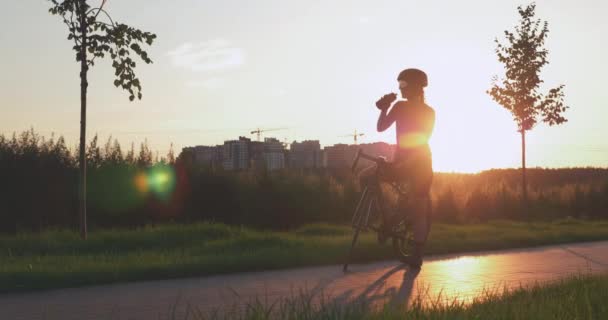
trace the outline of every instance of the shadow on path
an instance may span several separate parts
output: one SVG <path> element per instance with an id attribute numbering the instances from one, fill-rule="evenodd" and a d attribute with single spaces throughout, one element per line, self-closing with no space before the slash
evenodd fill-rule
<path id="1" fill-rule="evenodd" d="M 403 264 L 398 265 L 389 269 L 368 285 L 361 290 L 354 288 L 346 290 L 339 295 L 335 296 L 326 296 L 325 290 L 331 281 L 319 285 L 310 292 L 312 296 L 329 304 L 336 305 L 343 305 L 347 303 L 353 303 L 366 306 L 377 307 L 385 305 L 393 307 L 401 307 L 407 305 L 411 298 L 417 276 L 420 274 L 420 269 L 412 269 Z M 388 281 L 391 277 L 402 271 L 402 277 L 399 286 L 395 286 L 395 281 Z M 355 273 L 350 275 L 357 276 Z M 367 276 L 362 274 L 361 276 Z"/>

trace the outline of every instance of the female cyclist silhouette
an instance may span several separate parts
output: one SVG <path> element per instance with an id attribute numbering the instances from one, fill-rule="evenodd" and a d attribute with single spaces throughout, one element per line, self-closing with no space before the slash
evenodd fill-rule
<path id="1" fill-rule="evenodd" d="M 427 74 L 418 69 L 406 69 L 401 72 L 397 79 L 403 100 L 394 103 L 397 99 L 397 93 L 386 94 L 375 103 L 380 112 L 377 124 L 377 130 L 381 133 L 396 123 L 396 149 L 392 162 L 383 167 L 373 166 L 362 171 L 360 179 L 362 185 L 372 186 L 384 181 L 396 181 L 407 184 L 410 195 L 404 204 L 398 207 L 406 208 L 413 225 L 414 244 L 412 254 L 405 260 L 409 265 L 418 268 L 422 265 L 422 258 L 424 246 L 430 230 L 430 189 L 433 176 L 431 151 L 428 143 L 433 131 L 435 120 L 435 110 L 425 103 L 424 89 L 428 84 Z M 404 212 L 400 212 L 392 217 L 383 217 L 383 229 L 388 231 Z M 386 232 L 379 232 L 379 241 L 383 243 L 386 239 Z"/>

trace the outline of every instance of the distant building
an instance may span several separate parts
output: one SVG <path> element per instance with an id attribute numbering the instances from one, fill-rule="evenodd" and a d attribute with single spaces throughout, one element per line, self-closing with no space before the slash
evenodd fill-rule
<path id="1" fill-rule="evenodd" d="M 193 154 L 193 163 L 197 165 L 207 166 L 212 167 L 216 167 L 222 164 L 223 160 L 223 145 L 217 146 L 196 146 L 190 148 Z"/>
<path id="2" fill-rule="evenodd" d="M 256 170 L 260 170 L 266 167 L 266 162 L 264 154 L 264 146 L 265 146 L 264 142 L 256 141 L 251 141 L 249 144 L 249 168 Z"/>
<path id="3" fill-rule="evenodd" d="M 317 168 L 322 167 L 322 154 L 320 144 L 318 140 L 307 140 L 302 142 L 298 142 L 294 141 L 290 147 L 290 158 L 289 167 L 298 169 L 305 168 Z"/>
<path id="4" fill-rule="evenodd" d="M 264 142 L 252 141 L 248 138 L 239 136 L 239 140 L 235 140 L 225 141 L 223 147 L 223 166 L 225 170 L 245 170 L 249 169 L 258 170 L 262 169 L 273 170 L 281 169 L 285 168 L 285 147 L 280 141 L 274 138 L 265 138 Z"/>
<path id="5" fill-rule="evenodd" d="M 250 162 L 249 153 L 249 147 L 251 140 L 245 137 L 239 137 L 239 140 L 233 140 L 225 141 L 223 147 L 223 166 L 225 170 L 244 170 L 249 169 Z"/>
<path id="6" fill-rule="evenodd" d="M 390 162 L 396 146 L 381 142 L 356 145 L 338 144 L 326 147 L 322 150 L 318 140 L 307 140 L 300 142 L 294 141 L 287 151 L 284 144 L 276 138 L 265 138 L 263 142 L 255 141 L 245 137 L 239 137 L 239 139 L 225 141 L 223 145 L 213 146 L 199 146 L 183 148 L 180 158 L 184 161 L 197 165 L 209 166 L 213 168 L 222 167 L 226 170 L 257 170 L 266 169 L 270 171 L 288 167 L 296 169 L 324 168 L 350 168 L 356 152 L 360 149 L 368 154 L 375 156 L 385 156 Z M 372 165 L 367 161 L 361 161 L 360 166 Z"/>
<path id="7" fill-rule="evenodd" d="M 278 139 L 272 138 L 264 138 L 264 157 L 267 170 L 271 171 L 285 168 L 285 146 Z"/>
<path id="8" fill-rule="evenodd" d="M 336 145 L 326 147 L 324 148 L 323 157 L 323 166 L 327 168 L 341 168 L 350 167 L 356 151 L 356 146 L 352 145 L 342 144 L 334 144 Z"/>

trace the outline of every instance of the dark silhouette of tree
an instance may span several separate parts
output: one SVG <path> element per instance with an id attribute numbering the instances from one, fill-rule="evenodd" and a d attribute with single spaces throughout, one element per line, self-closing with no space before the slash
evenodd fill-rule
<path id="1" fill-rule="evenodd" d="M 117 139 L 112 140 L 111 135 L 104 148 L 105 150 L 105 161 L 110 164 L 114 165 L 118 165 L 124 163 L 124 156 L 120 145 Z"/>
<path id="2" fill-rule="evenodd" d="M 143 168 L 151 166 L 153 162 L 153 154 L 148 145 L 147 139 L 142 143 L 140 144 L 140 148 L 139 155 L 136 161 L 136 162 L 138 166 Z"/>
<path id="3" fill-rule="evenodd" d="M 131 143 L 131 147 L 129 151 L 127 153 L 125 158 L 125 162 L 129 165 L 134 165 L 136 164 L 135 157 L 134 143 Z"/>
<path id="4" fill-rule="evenodd" d="M 547 63 L 548 50 L 544 46 L 549 31 L 547 21 L 543 22 L 539 19 L 535 20 L 535 4 L 533 3 L 524 8 L 519 6 L 518 11 L 521 18 L 514 32 L 508 31 L 504 32 L 507 43 L 503 44 L 496 39 L 496 52 L 499 61 L 504 65 L 505 76 L 499 85 L 497 76 L 493 77 L 494 83 L 488 93 L 499 104 L 511 112 L 518 127 L 518 131 L 521 135 L 522 151 L 522 200 L 525 208 L 528 200 L 526 177 L 525 148 L 525 137 L 526 131 L 532 130 L 539 120 L 551 125 L 560 124 L 567 121 L 561 114 L 569 107 L 564 104 L 563 85 L 549 90 L 547 94 L 541 93 L 539 87 L 543 82 L 538 74 Z"/>
<path id="5" fill-rule="evenodd" d="M 76 61 L 81 63 L 80 78 L 81 111 L 79 157 L 79 206 L 80 232 L 83 239 L 87 238 L 86 207 L 86 158 L 85 154 L 87 90 L 88 84 L 87 78 L 89 67 L 94 66 L 95 58 L 103 58 L 108 54 L 112 60 L 112 65 L 115 70 L 115 76 L 114 85 L 128 91 L 130 100 L 142 98 L 140 81 L 136 76 L 134 70 L 136 63 L 131 56 L 137 56 L 146 63 L 153 62 L 142 48 L 141 44 L 151 45 L 156 37 L 153 33 L 145 32 L 114 21 L 104 8 L 106 0 L 102 0 L 98 8 L 89 5 L 87 0 L 49 0 L 53 4 L 49 10 L 51 14 L 61 16 L 68 29 L 68 40 L 74 41 L 73 49 L 76 53 Z"/>
<path id="6" fill-rule="evenodd" d="M 211 170 L 192 162 L 192 149 L 187 148 L 181 152 L 175 165 L 163 164 L 175 173 L 175 190 L 166 194 L 158 194 L 149 189 L 150 166 L 159 165 L 152 162 L 153 154 L 146 141 L 142 146 L 142 165 L 129 163 L 126 157 L 118 165 L 106 159 L 102 147 L 100 153 L 102 157 L 99 167 L 89 166 L 89 224 L 98 228 L 129 228 L 161 223 L 191 223 L 197 221 L 212 221 L 277 230 L 291 229 L 306 224 L 321 222 L 336 223 L 349 223 L 359 195 L 351 178 L 340 180 L 330 172 L 323 170 L 303 172 L 298 170 L 256 172 Z M 536 191 L 529 195 L 529 208 L 524 216 L 520 206 L 520 169 L 496 169 L 474 174 L 436 173 L 433 184 L 434 214 L 437 221 L 467 223 L 499 219 L 531 221 L 564 218 L 569 216 L 608 219 L 608 169 L 590 168 L 547 169 L 532 168 L 526 171 Z M 78 185 L 77 155 L 70 151 L 62 137 L 48 139 L 31 130 L 6 136 L 0 134 L 0 233 L 15 233 L 77 226 L 72 215 L 78 210 L 78 200 L 74 192 Z M 112 139 L 111 152 L 123 148 L 114 146 L 116 140 Z M 132 148 L 133 157 L 138 156 Z"/>
<path id="7" fill-rule="evenodd" d="M 176 161 L 174 152 L 173 143 L 171 143 L 170 146 L 170 148 L 166 157 L 167 163 L 172 165 L 175 164 L 175 160 Z"/>
<path id="8" fill-rule="evenodd" d="M 98 168 L 102 165 L 103 161 L 103 156 L 101 152 L 101 150 L 98 144 L 98 135 L 96 134 L 90 142 L 88 147 L 86 151 L 87 162 L 87 166 L 94 169 Z"/>

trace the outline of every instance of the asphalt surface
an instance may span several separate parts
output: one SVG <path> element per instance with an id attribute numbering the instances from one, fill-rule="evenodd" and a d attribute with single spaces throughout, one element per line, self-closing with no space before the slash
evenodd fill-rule
<path id="1" fill-rule="evenodd" d="M 372 303 L 407 303 L 416 298 L 421 298 L 425 301 L 451 301 L 455 299 L 466 303 L 483 296 L 484 291 L 501 290 L 550 281 L 576 274 L 608 273 L 608 241 L 551 246 L 527 249 L 482 252 L 428 257 L 419 273 L 395 261 L 387 261 L 368 264 L 350 265 L 348 273 L 343 273 L 341 265 L 315 267 L 173 280 L 153 281 L 25 293 L 0 295 L 0 319 L 183 319 L 188 312 L 199 311 L 204 314 L 218 310 L 240 310 L 257 300 L 268 305 L 305 294 L 317 300 L 340 302 L 363 299 Z"/>

